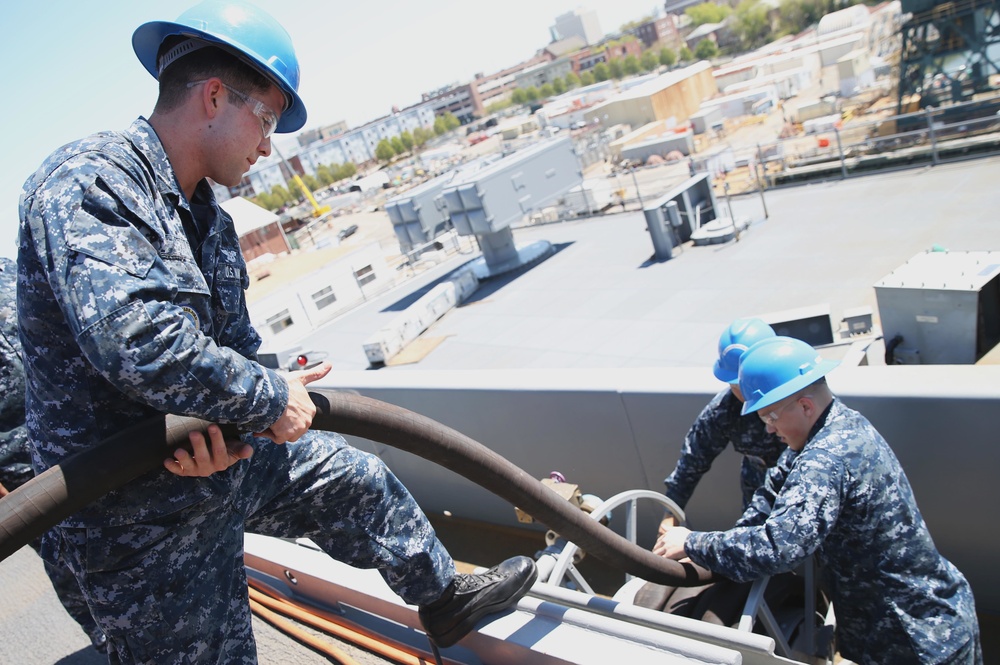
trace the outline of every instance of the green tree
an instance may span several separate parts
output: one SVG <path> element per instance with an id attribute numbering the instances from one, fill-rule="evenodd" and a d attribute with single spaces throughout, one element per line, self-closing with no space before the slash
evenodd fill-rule
<path id="1" fill-rule="evenodd" d="M 592 72 L 595 82 L 601 82 L 606 81 L 612 77 L 608 66 L 605 62 L 599 62 L 593 67 Z"/>
<path id="2" fill-rule="evenodd" d="M 579 87 L 581 84 L 581 78 L 575 73 L 571 71 L 571 72 L 567 74 L 565 78 L 565 82 L 567 89 L 573 89 Z"/>
<path id="3" fill-rule="evenodd" d="M 353 177 L 357 172 L 356 165 L 352 162 L 346 162 L 338 166 L 334 171 L 335 182 L 345 179 Z"/>
<path id="4" fill-rule="evenodd" d="M 321 184 L 323 186 L 327 186 L 333 183 L 335 179 L 334 180 L 333 172 L 329 166 L 321 163 L 317 168 L 316 176 Z"/>
<path id="5" fill-rule="evenodd" d="M 313 192 L 320 189 L 321 185 L 315 176 L 310 174 L 306 174 L 302 176 L 301 175 L 301 179 L 308 189 Z"/>
<path id="6" fill-rule="evenodd" d="M 511 92 L 511 101 L 516 104 L 524 104 L 527 100 L 525 89 L 517 88 Z"/>
<path id="7" fill-rule="evenodd" d="M 266 192 L 262 192 L 252 199 L 258 205 L 263 208 L 273 211 L 277 210 L 280 206 L 272 195 Z"/>
<path id="8" fill-rule="evenodd" d="M 450 112 L 446 112 L 443 116 L 445 123 L 446 130 L 449 131 L 453 130 L 461 126 L 461 122 Z"/>
<path id="9" fill-rule="evenodd" d="M 741 49 L 750 50 L 758 47 L 766 43 L 771 32 L 771 28 L 767 13 L 767 7 L 756 0 L 742 0 L 734 12 L 731 26 L 738 39 Z"/>
<path id="10" fill-rule="evenodd" d="M 625 57 L 622 65 L 624 73 L 627 75 L 633 76 L 637 74 L 641 71 L 641 67 L 639 59 L 635 56 L 630 54 Z"/>
<path id="11" fill-rule="evenodd" d="M 596 82 L 596 78 L 594 73 L 590 71 L 585 71 L 580 74 L 580 82 L 582 86 L 587 86 L 592 85 Z"/>
<path id="12" fill-rule="evenodd" d="M 485 110 L 487 115 L 492 115 L 512 106 L 513 102 L 509 99 L 489 103 L 491 104 L 486 105 Z"/>
<path id="13" fill-rule="evenodd" d="M 556 77 L 552 82 L 552 87 L 555 94 L 560 95 L 567 91 L 567 86 L 563 78 Z"/>
<path id="14" fill-rule="evenodd" d="M 433 133 L 423 127 L 416 127 L 413 132 L 413 139 L 415 147 L 422 147 L 433 135 Z"/>
<path id="15" fill-rule="evenodd" d="M 782 0 L 779 9 L 779 31 L 782 35 L 799 33 L 819 21 L 828 10 L 829 3 L 825 0 Z"/>
<path id="16" fill-rule="evenodd" d="M 411 151 L 413 147 L 415 142 L 412 134 L 408 130 L 401 133 L 399 137 L 406 151 Z"/>
<path id="17" fill-rule="evenodd" d="M 401 155 L 406 152 L 406 148 L 399 136 L 392 136 L 389 141 L 391 146 L 396 155 Z"/>
<path id="18" fill-rule="evenodd" d="M 553 85 L 549 83 L 545 83 L 539 88 L 538 93 L 540 98 L 545 99 L 551 97 L 555 93 Z"/>
<path id="19" fill-rule="evenodd" d="M 688 62 L 692 60 L 694 56 L 690 49 L 686 46 L 683 46 L 680 50 L 679 54 L 679 58 L 681 62 Z"/>
<path id="20" fill-rule="evenodd" d="M 619 58 L 614 58 L 608 62 L 608 70 L 611 78 L 618 80 L 620 80 L 625 77 L 625 72 L 622 60 Z"/>
<path id="21" fill-rule="evenodd" d="M 697 43 L 694 54 L 697 59 L 702 60 L 710 59 L 718 55 L 718 48 L 716 44 L 712 39 L 704 38 Z"/>
<path id="22" fill-rule="evenodd" d="M 289 199 L 289 203 L 301 203 L 305 202 L 305 197 L 301 186 L 294 179 L 286 181 L 286 186 L 290 196 Z M 299 182 L 301 182 L 300 178 Z"/>
<path id="23" fill-rule="evenodd" d="M 386 162 L 392 159 L 396 153 L 390 142 L 390 141 L 383 139 L 379 141 L 376 147 L 375 154 L 376 158 L 380 161 Z"/>
<path id="24" fill-rule="evenodd" d="M 677 54 L 672 49 L 665 47 L 660 49 L 658 56 L 659 64 L 669 67 L 672 67 L 677 61 Z"/>
<path id="25" fill-rule="evenodd" d="M 433 130 L 436 136 L 440 136 L 447 132 L 447 127 L 443 116 L 437 116 L 434 121 Z"/>
<path id="26" fill-rule="evenodd" d="M 289 191 L 285 186 L 279 184 L 274 186 L 271 191 L 271 195 L 277 204 L 277 208 L 287 205 L 293 200 L 292 196 Z"/>
<path id="27" fill-rule="evenodd" d="M 710 2 L 706 2 L 685 9 L 685 13 L 691 20 L 694 26 L 705 24 L 721 23 L 731 12 L 731 8 L 727 5 L 720 5 Z"/>
<path id="28" fill-rule="evenodd" d="M 656 54 L 651 50 L 646 50 L 643 54 L 640 63 L 643 72 L 650 72 L 656 69 L 660 64 Z"/>
<path id="29" fill-rule="evenodd" d="M 525 97 L 527 102 L 532 102 L 536 101 L 539 97 L 539 90 L 533 86 L 529 86 L 525 91 Z"/>

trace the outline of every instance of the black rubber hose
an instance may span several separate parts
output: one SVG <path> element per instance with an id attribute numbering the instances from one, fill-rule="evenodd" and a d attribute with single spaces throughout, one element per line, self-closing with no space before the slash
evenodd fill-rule
<path id="1" fill-rule="evenodd" d="M 109 492 L 120 487 L 146 473 L 162 466 L 163 461 L 178 447 L 190 448 L 187 436 L 190 431 L 207 428 L 208 423 L 197 419 L 174 416 L 160 416 L 137 424 L 103 441 L 100 445 L 67 458 L 26 483 L 0 500 L 0 562 L 49 529 Z M 223 424 L 222 429 L 228 438 L 237 434 L 236 427 Z"/>
<path id="2" fill-rule="evenodd" d="M 465 435 L 423 416 L 394 405 L 358 395 L 328 390 L 313 390 L 309 392 L 318 409 L 312 428 L 361 437 L 396 447 L 448 468 L 508 501 L 605 563 L 648 581 L 675 586 L 696 586 L 712 581 L 711 571 L 690 564 L 664 559 L 624 539 L 575 508 L 517 466 Z M 204 429 L 208 423 L 194 419 L 169 417 L 146 422 L 123 432 L 41 474 L 0 501 L 0 561 L 98 497 L 157 467 L 171 450 L 186 443 L 186 433 L 193 429 Z"/>

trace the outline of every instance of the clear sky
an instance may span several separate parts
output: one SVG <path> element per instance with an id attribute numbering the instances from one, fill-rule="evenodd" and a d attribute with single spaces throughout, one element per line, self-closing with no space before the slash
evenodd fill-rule
<path id="1" fill-rule="evenodd" d="M 353 127 L 389 113 L 393 105 L 403 107 L 419 102 L 421 93 L 471 78 L 477 72 L 490 73 L 527 58 L 550 41 L 548 29 L 556 16 L 576 8 L 595 9 L 603 32 L 614 31 L 625 22 L 653 13 L 657 0 L 595 0 L 589 6 L 572 0 L 507 0 L 498 3 L 475 0 L 351 0 L 255 0 L 288 29 L 298 53 L 302 75 L 300 91 L 309 113 L 306 129 L 343 120 Z M 94 0 L 44 0 L 40 3 L 12 0 L 0 5 L 0 22 L 5 28 L 0 50 L 5 98 L 5 153 L 0 160 L 0 256 L 16 256 L 17 202 L 22 183 L 50 152 L 64 144 L 98 130 L 125 128 L 135 117 L 151 113 L 157 85 L 133 55 L 130 36 L 137 26 L 149 20 L 173 20 L 196 2 L 189 0 Z"/>

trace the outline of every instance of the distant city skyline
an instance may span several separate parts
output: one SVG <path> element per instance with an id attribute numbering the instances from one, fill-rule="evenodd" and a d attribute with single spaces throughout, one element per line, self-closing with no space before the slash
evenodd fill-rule
<path id="1" fill-rule="evenodd" d="M 310 114 L 305 129 L 346 121 L 351 128 L 420 101 L 422 93 L 504 68 L 531 56 L 549 42 L 549 29 L 559 15 L 578 9 L 596 11 L 603 32 L 616 32 L 621 25 L 656 11 L 663 3 L 646 0 L 632 0 L 586 5 L 570 0 L 512 0 L 492 11 L 468 11 L 469 4 L 455 0 L 428 0 L 419 4 L 395 0 L 377 5 L 309 0 L 259 0 L 255 3 L 271 13 L 288 30 L 295 44 L 302 71 L 301 93 Z M 172 20 L 196 3 L 189 0 L 160 0 L 154 3 L 107 0 L 96 5 L 66 0 L 53 0 L 44 4 L 6 3 L 0 10 L 0 19 L 8 29 L 0 46 L 7 92 L 6 153 L 0 163 L 0 256 L 16 255 L 17 204 L 22 183 L 49 153 L 63 144 L 97 131 L 124 129 L 134 118 L 151 113 L 157 86 L 134 57 L 130 41 L 133 30 L 148 20 Z M 296 150 L 294 134 L 277 138 L 279 149 Z"/>

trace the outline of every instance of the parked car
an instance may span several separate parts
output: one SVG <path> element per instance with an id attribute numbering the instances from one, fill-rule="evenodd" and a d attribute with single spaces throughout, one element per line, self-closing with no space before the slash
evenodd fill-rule
<path id="1" fill-rule="evenodd" d="M 358 225 L 352 224 L 338 232 L 338 239 L 342 240 L 354 234 L 358 229 Z"/>
<path id="2" fill-rule="evenodd" d="M 327 352 L 311 350 L 307 351 L 300 346 L 295 346 L 276 351 L 262 351 L 258 353 L 258 362 L 262 365 L 271 369 L 293 371 L 309 369 L 323 362 L 328 356 Z"/>

